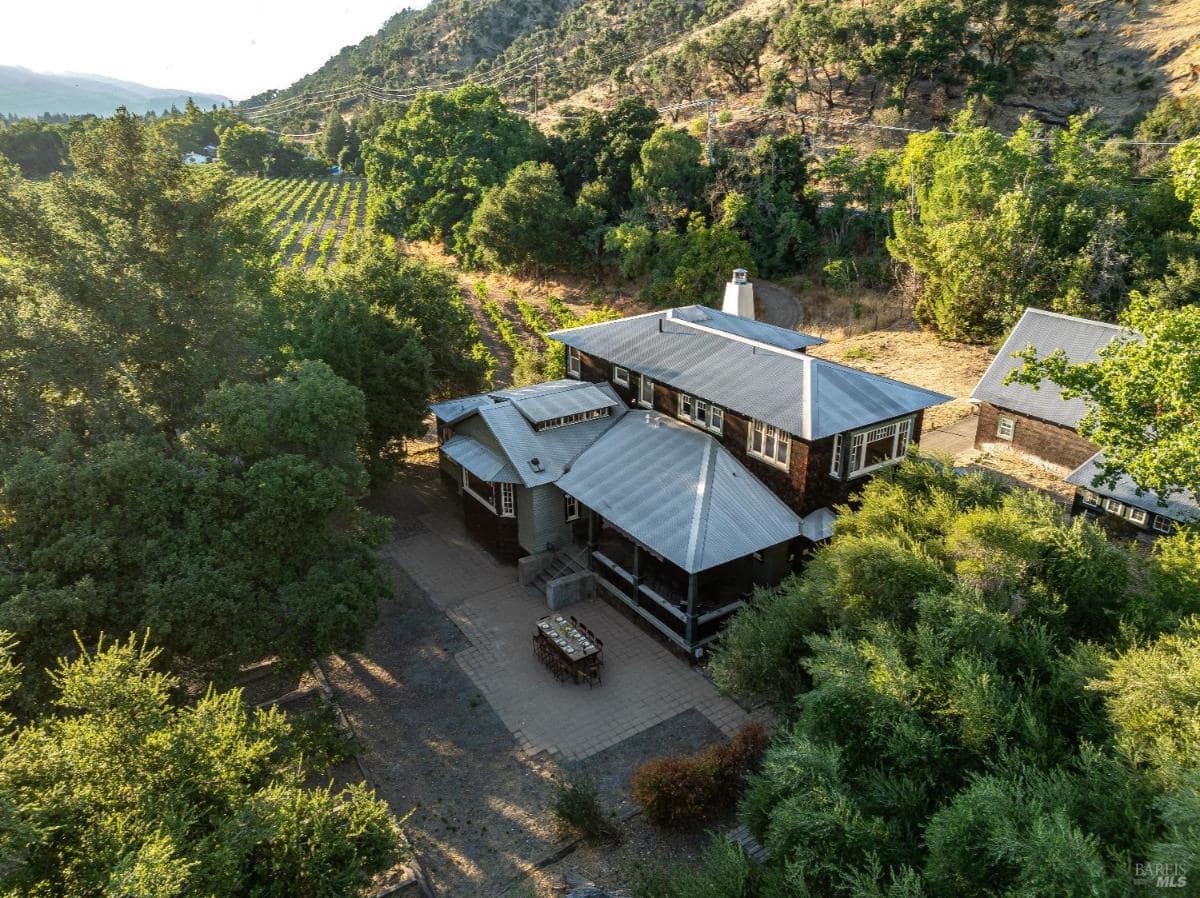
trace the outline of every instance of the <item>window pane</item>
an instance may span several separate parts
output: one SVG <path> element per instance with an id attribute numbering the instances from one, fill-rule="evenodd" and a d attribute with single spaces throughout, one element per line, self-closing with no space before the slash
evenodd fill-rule
<path id="1" fill-rule="evenodd" d="M 776 431 L 774 427 L 768 427 L 766 430 L 766 436 L 764 446 L 764 454 L 772 458 L 775 456 L 776 437 Z"/>
<path id="2" fill-rule="evenodd" d="M 711 410 L 711 426 L 715 431 L 723 431 L 723 410 L 719 407 L 713 406 Z"/>
<path id="3" fill-rule="evenodd" d="M 894 457 L 894 450 L 895 440 L 894 436 L 887 436 L 867 443 L 865 450 L 865 462 L 863 466 L 867 467 L 884 462 Z"/>
<path id="4" fill-rule="evenodd" d="M 707 424 L 707 404 L 703 401 L 697 400 L 695 404 L 695 409 L 694 418 L 699 424 Z"/>
<path id="5" fill-rule="evenodd" d="M 784 464 L 788 464 L 790 445 L 790 438 L 785 435 L 781 434 L 779 438 L 777 457 L 780 462 Z"/>
<path id="6" fill-rule="evenodd" d="M 752 445 L 752 450 L 760 454 L 763 450 L 763 425 L 756 421 L 753 426 Z"/>

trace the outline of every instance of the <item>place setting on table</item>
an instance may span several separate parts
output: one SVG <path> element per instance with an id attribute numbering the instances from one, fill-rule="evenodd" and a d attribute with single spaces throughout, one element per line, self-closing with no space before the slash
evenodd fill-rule
<path id="1" fill-rule="evenodd" d="M 567 617 L 556 613 L 537 620 L 534 636 L 535 647 L 538 657 L 560 680 L 569 676 L 576 682 L 584 679 L 591 685 L 600 681 L 600 667 L 603 663 L 603 642 L 583 624 L 573 616 Z"/>

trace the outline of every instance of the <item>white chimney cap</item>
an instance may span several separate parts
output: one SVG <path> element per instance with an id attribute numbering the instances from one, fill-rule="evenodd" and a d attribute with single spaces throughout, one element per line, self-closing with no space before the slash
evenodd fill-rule
<path id="1" fill-rule="evenodd" d="M 733 283 L 738 284 L 744 284 L 748 283 L 748 271 L 743 268 L 738 268 L 733 270 Z"/>

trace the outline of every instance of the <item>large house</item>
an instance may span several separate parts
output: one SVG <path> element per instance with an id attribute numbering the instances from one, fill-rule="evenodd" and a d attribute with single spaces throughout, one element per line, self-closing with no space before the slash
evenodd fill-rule
<path id="1" fill-rule="evenodd" d="M 844 502 L 873 473 L 899 462 L 920 436 L 923 409 L 949 399 L 941 394 L 809 356 L 805 350 L 820 339 L 753 320 L 751 287 L 740 270 L 727 289 L 725 311 L 689 306 L 551 333 L 564 346 L 568 379 L 434 404 L 442 471 L 460 492 L 468 531 L 498 555 L 509 558 L 581 548 L 597 585 L 690 652 L 706 643 L 756 584 L 771 585 L 791 571 L 801 550 L 830 536 L 836 503 Z"/>
<path id="2" fill-rule="evenodd" d="M 1178 523 L 1200 518 L 1200 509 L 1194 497 L 1179 493 L 1165 498 L 1139 488 L 1128 476 L 1121 476 L 1111 487 L 1101 479 L 1103 456 L 1098 447 L 1076 431 L 1087 410 L 1082 398 L 1065 398 L 1057 385 L 1043 380 L 1037 387 L 1004 381 L 1024 363 L 1014 356 L 1032 346 L 1040 358 L 1061 351 L 1070 363 L 1079 364 L 1098 360 L 1101 351 L 1116 338 L 1138 338 L 1135 334 L 1112 324 L 1027 308 L 976 387 L 971 398 L 979 407 L 975 444 L 978 449 L 1007 449 L 1064 475 L 1067 482 L 1076 488 L 1072 512 L 1114 523 L 1119 517 L 1125 527 L 1153 536 L 1171 532 Z"/>

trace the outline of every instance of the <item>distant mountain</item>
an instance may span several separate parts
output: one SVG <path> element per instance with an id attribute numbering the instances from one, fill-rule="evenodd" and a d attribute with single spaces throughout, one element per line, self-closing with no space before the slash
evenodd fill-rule
<path id="1" fill-rule="evenodd" d="M 34 72 L 26 68 L 0 65 L 0 113 L 28 117 L 38 116 L 45 112 L 76 115 L 83 114 L 109 115 L 119 106 L 124 105 L 133 113 L 140 114 L 153 110 L 159 112 L 174 105 L 182 108 L 189 97 L 202 107 L 230 103 L 228 97 L 181 90 L 162 89 L 90 74 L 55 74 Z"/>

